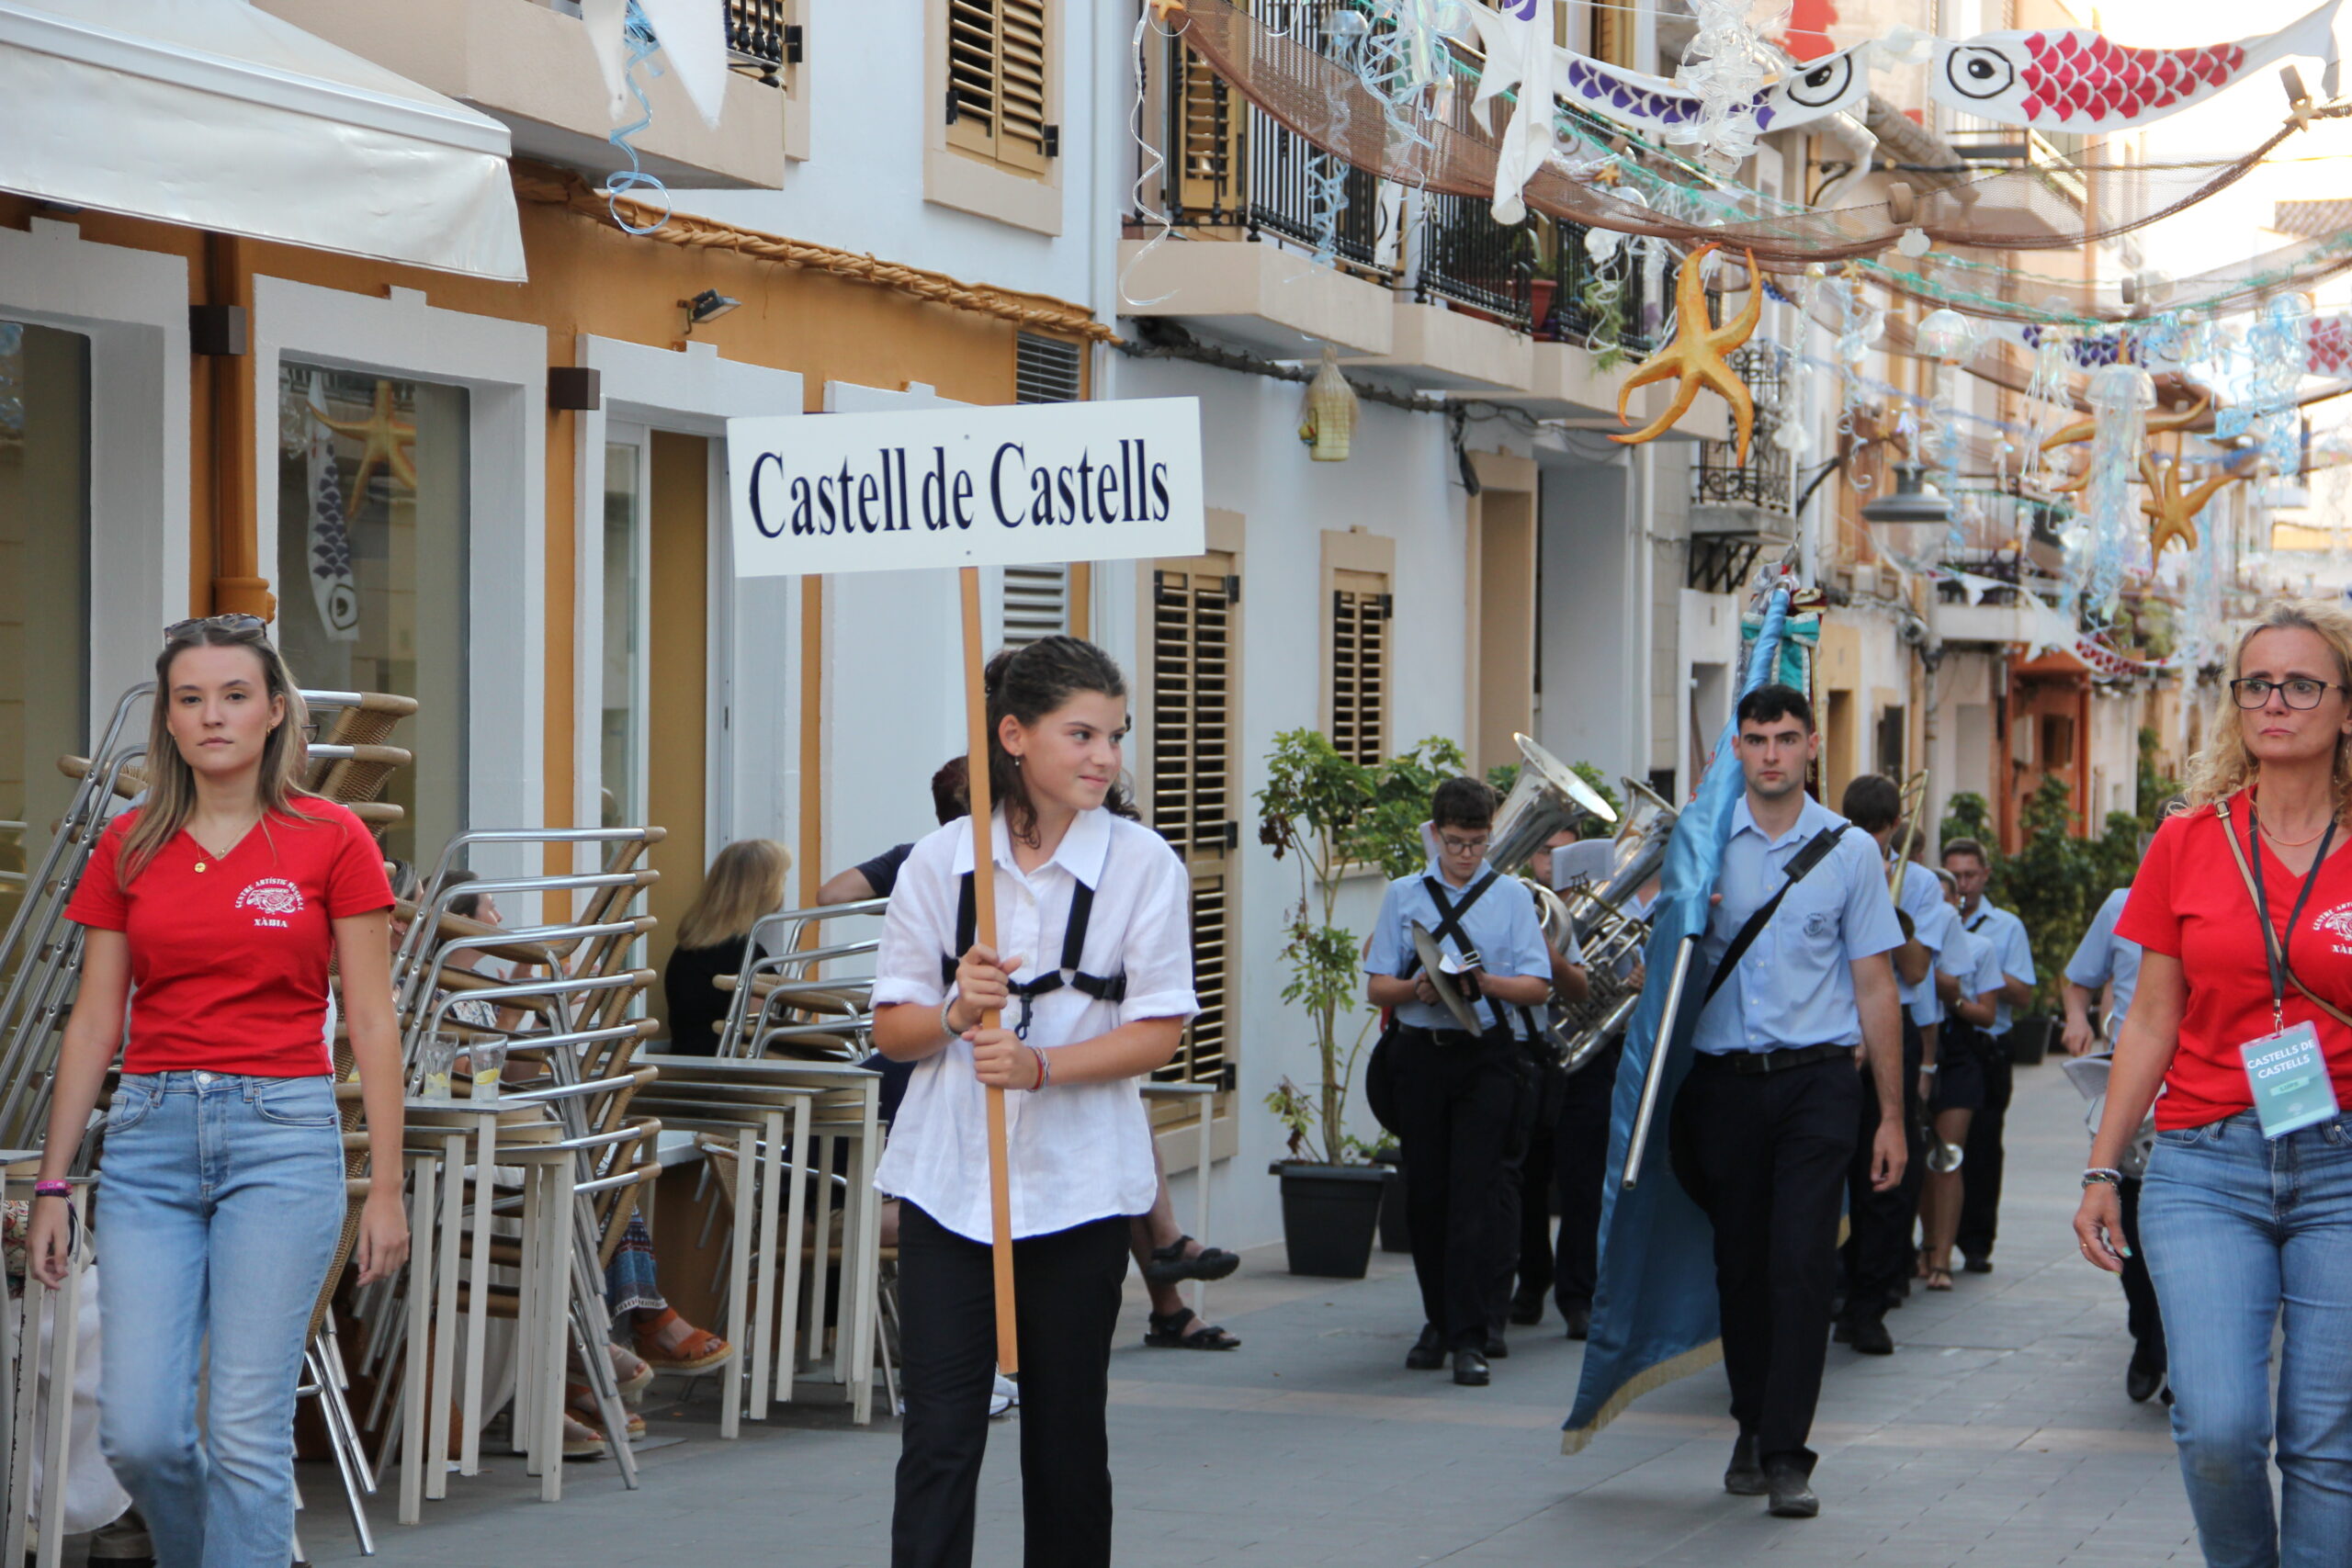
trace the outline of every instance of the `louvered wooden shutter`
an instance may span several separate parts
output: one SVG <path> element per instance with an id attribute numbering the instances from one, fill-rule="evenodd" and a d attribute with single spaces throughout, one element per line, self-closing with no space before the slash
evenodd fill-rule
<path id="1" fill-rule="evenodd" d="M 1233 864 L 1238 834 L 1233 711 L 1235 638 L 1238 581 L 1232 554 L 1214 551 L 1206 556 L 1158 563 L 1153 581 L 1153 617 L 1150 820 L 1184 860 L 1191 874 L 1194 988 L 1202 1011 L 1191 1021 L 1176 1059 L 1154 1076 L 1165 1082 L 1223 1082 L 1235 1044 L 1230 1032 Z"/>
<path id="2" fill-rule="evenodd" d="M 1237 126 L 1248 118 L 1234 114 L 1234 100 L 1226 81 L 1178 39 L 1171 41 L 1170 56 L 1175 90 L 1171 96 L 1176 119 L 1176 144 L 1180 149 L 1176 175 L 1179 208 L 1184 214 L 1236 215 L 1239 195 L 1233 177 L 1243 151 L 1235 145 Z"/>
<path id="3" fill-rule="evenodd" d="M 1330 719 L 1329 739 L 1340 754 L 1366 765 L 1380 762 L 1387 753 L 1385 714 L 1388 671 L 1387 619 L 1390 602 L 1387 578 L 1380 574 L 1344 570 L 1336 571 L 1329 658 Z"/>
<path id="4" fill-rule="evenodd" d="M 1069 633 L 1069 568 L 1065 564 L 1007 566 L 1002 571 L 1002 644 L 1011 647 L 1025 646 L 1047 637 Z"/>
<path id="5" fill-rule="evenodd" d="M 948 0 L 948 72 L 953 117 L 948 128 L 949 144 L 1026 174 L 1044 174 L 1048 161 L 1047 30 L 1045 0 Z"/>

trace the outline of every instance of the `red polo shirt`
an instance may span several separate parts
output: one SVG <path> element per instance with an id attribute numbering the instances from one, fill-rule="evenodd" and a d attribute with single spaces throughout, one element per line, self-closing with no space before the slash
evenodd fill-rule
<path id="1" fill-rule="evenodd" d="M 2239 1046 L 2273 1031 L 2270 979 L 2256 906 L 2211 807 L 2168 819 L 2160 827 L 2134 879 L 2116 934 L 2181 961 L 2187 989 L 2177 1050 L 2154 1109 L 2157 1127 L 2166 1130 L 2205 1125 L 2252 1106 Z M 2298 978 L 2337 1009 L 2352 1012 L 2352 853 L 2339 831 L 2335 850 L 2321 866 L 2299 922 L 2290 934 L 2287 921 L 2303 883 L 2262 842 L 2261 875 L 2273 925 L 2287 942 L 2287 956 Z M 2313 1023 L 2341 1104 L 2352 1106 L 2352 1032 L 2323 1012 L 2289 982 L 2281 1010 L 2286 1024 Z M 2243 793 L 2231 800 L 2231 829 L 2241 851 L 2245 851 L 2248 822 Z"/>
<path id="2" fill-rule="evenodd" d="M 138 809 L 120 814 L 102 834 L 66 911 L 67 918 L 89 928 L 127 933 L 134 992 L 123 1071 L 143 1073 L 192 1069 L 274 1077 L 316 1076 L 333 1070 L 323 1032 L 334 919 L 391 908 L 392 898 L 379 847 L 366 827 L 342 805 L 307 796 L 296 804 L 302 816 L 272 815 L 223 856 L 214 858 L 185 831 L 167 843 L 125 889 L 118 885 L 118 856 Z"/>

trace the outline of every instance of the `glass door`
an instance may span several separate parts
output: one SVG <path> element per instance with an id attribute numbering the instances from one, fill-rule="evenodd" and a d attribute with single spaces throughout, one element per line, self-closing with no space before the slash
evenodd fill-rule
<path id="1" fill-rule="evenodd" d="M 615 423 L 607 424 L 603 501 L 601 615 L 599 624 L 600 822 L 606 827 L 647 822 L 650 584 L 649 446 L 645 430 Z"/>

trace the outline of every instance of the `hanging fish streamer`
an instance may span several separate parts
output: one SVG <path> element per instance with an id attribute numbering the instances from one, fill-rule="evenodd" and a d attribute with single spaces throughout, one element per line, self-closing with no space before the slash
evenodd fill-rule
<path id="1" fill-rule="evenodd" d="M 1676 82 L 1697 96 L 1700 109 L 1693 122 L 1663 128 L 1663 139 L 1671 143 L 1696 146 L 1704 161 L 1718 168 L 1732 169 L 1758 152 L 1759 131 L 1756 107 L 1772 63 L 1761 46 L 1762 35 L 1782 30 L 1792 8 L 1786 0 L 1769 5 L 1761 28 L 1749 23 L 1750 0 L 1689 0 L 1698 28 L 1675 75 Z"/>
<path id="2" fill-rule="evenodd" d="M 2132 364 L 2103 367 L 2090 378 L 2087 396 L 2094 411 L 2089 479 L 2086 493 L 2086 546 L 2073 575 L 2085 613 L 2103 622 L 2121 583 L 2132 541 L 2139 536 L 2131 484 L 2144 443 L 2146 412 L 2156 402 L 2153 380 L 2144 369 Z"/>

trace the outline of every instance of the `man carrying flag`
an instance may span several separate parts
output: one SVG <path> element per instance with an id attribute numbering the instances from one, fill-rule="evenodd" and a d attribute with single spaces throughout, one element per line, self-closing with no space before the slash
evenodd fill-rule
<path id="1" fill-rule="evenodd" d="M 1810 703 L 1798 690 L 1764 683 L 1739 700 L 1736 750 L 1746 789 L 1731 813 L 1715 900 L 1699 946 L 1711 976 L 1699 998 L 1691 1067 L 1673 1105 L 1670 1139 L 1675 1174 L 1711 1221 L 1724 1356 L 1740 1434 L 1724 1483 L 1737 1495 L 1769 1495 L 1774 1516 L 1810 1518 L 1820 1507 L 1809 1481 L 1816 1456 L 1806 1445 L 1826 1360 L 1841 1202 L 1866 1092 L 1879 1100 L 1871 1177 L 1877 1191 L 1893 1190 L 1905 1168 L 1899 997 L 1888 953 L 1904 944 L 1874 840 L 1804 794 L 1805 769 L 1819 749 Z M 1856 1045 L 1867 1053 L 1868 1080 L 1853 1069 Z"/>

